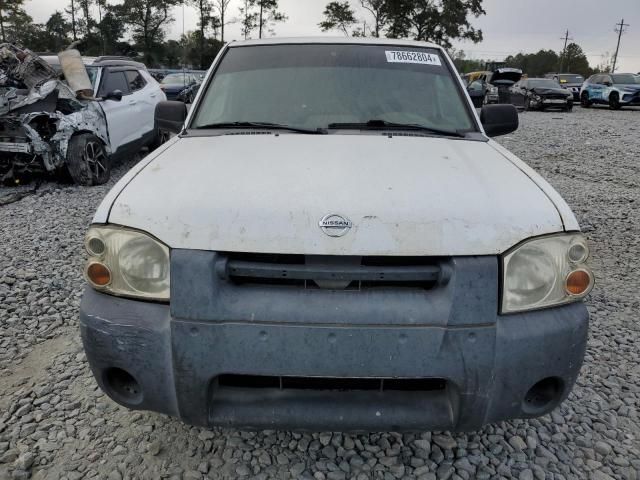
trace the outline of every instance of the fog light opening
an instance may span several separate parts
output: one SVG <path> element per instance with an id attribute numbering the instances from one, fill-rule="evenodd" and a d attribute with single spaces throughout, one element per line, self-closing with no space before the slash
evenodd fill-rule
<path id="1" fill-rule="evenodd" d="M 134 406 L 142 403 L 143 397 L 142 389 L 136 379 L 130 374 L 123 369 L 115 368 L 110 368 L 105 373 L 104 377 L 106 385 L 112 397 L 118 402 L 128 406 Z"/>
<path id="2" fill-rule="evenodd" d="M 554 408 L 559 402 L 561 398 L 563 390 L 563 383 L 561 379 L 556 377 L 548 377 L 538 382 L 532 386 L 525 396 L 523 403 L 523 410 L 526 414 L 533 415 L 539 415 L 547 412 Z"/>

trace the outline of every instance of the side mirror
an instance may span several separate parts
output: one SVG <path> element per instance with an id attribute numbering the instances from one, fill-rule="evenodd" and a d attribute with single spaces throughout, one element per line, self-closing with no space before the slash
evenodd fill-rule
<path id="1" fill-rule="evenodd" d="M 487 136 L 492 137 L 508 134 L 518 129 L 519 121 L 517 110 L 513 105 L 500 104 L 498 105 L 487 105 L 482 108 L 480 118 Z"/>
<path id="2" fill-rule="evenodd" d="M 165 131 L 173 133 L 178 133 L 181 131 L 187 116 L 187 108 L 185 103 L 178 101 L 163 101 L 156 104 L 155 115 L 155 126 L 156 130 Z"/>
<path id="3" fill-rule="evenodd" d="M 102 98 L 105 100 L 111 100 L 116 101 L 118 102 L 122 100 L 123 94 L 121 90 L 116 90 L 109 92 Z"/>

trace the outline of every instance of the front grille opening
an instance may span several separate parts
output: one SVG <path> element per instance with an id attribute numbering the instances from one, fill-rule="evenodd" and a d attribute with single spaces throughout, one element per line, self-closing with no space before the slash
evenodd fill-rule
<path id="1" fill-rule="evenodd" d="M 283 376 L 262 376 L 225 374 L 217 377 L 217 387 L 223 388 L 264 389 L 293 390 L 332 391 L 400 391 L 415 392 L 444 390 L 446 386 L 446 380 L 438 378 L 356 378 L 334 377 L 305 377 Z"/>
<path id="2" fill-rule="evenodd" d="M 221 253 L 216 264 L 216 270 L 219 277 L 238 285 L 260 285 L 298 288 L 308 290 L 325 289 L 359 291 L 384 288 L 400 288 L 430 290 L 448 281 L 449 268 L 442 268 L 447 259 L 439 257 L 387 257 L 383 256 L 357 257 L 318 256 L 263 254 Z"/>

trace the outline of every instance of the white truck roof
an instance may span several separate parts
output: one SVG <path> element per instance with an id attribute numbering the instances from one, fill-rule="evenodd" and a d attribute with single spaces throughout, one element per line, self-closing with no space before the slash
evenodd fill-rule
<path id="1" fill-rule="evenodd" d="M 228 46 L 233 47 L 263 45 L 296 44 L 349 44 L 410 46 L 427 48 L 442 49 L 440 46 L 432 43 L 403 39 L 369 38 L 353 37 L 314 36 L 316 37 L 278 37 L 262 39 L 236 41 L 232 41 Z"/>

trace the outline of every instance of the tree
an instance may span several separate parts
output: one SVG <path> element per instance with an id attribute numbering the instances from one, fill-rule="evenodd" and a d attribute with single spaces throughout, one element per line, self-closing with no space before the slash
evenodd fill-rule
<path id="1" fill-rule="evenodd" d="M 514 56 L 509 56 L 504 60 L 509 66 L 521 69 L 531 77 L 535 77 L 542 76 L 548 73 L 556 71 L 559 61 L 559 57 L 555 51 L 551 50 L 541 50 L 534 54 L 526 54 L 520 53 Z"/>
<path id="2" fill-rule="evenodd" d="M 354 11 L 351 7 L 348 1 L 341 2 L 337 1 L 333 1 L 327 5 L 324 14 L 325 18 L 319 25 L 322 31 L 325 32 L 331 30 L 339 30 L 343 32 L 345 36 L 349 35 L 348 29 L 353 26 L 357 22 Z"/>
<path id="3" fill-rule="evenodd" d="M 0 35 L 3 43 L 12 37 L 8 34 L 14 35 L 16 22 L 20 22 L 23 17 L 27 15 L 25 10 L 23 8 L 24 0 L 0 0 Z"/>
<path id="4" fill-rule="evenodd" d="M 469 59 L 463 50 L 448 49 L 450 50 L 448 52 L 451 57 L 458 72 L 463 73 L 468 73 L 483 70 L 486 63 L 486 60 L 476 59 Z"/>
<path id="5" fill-rule="evenodd" d="M 176 0 L 124 0 L 122 6 L 122 18 L 126 24 L 130 26 L 133 38 L 143 52 L 145 62 L 149 65 L 154 64 L 154 57 L 157 58 L 165 33 L 164 28 L 174 20 L 169 10 L 179 2 Z"/>
<path id="6" fill-rule="evenodd" d="M 200 68 L 207 68 L 213 61 L 223 45 L 220 41 L 214 38 L 206 38 L 203 43 L 200 36 L 202 31 L 196 31 L 188 32 L 180 38 L 180 49 L 183 56 L 185 65 L 192 66 L 200 65 Z M 204 49 L 202 46 L 204 43 Z"/>
<path id="7" fill-rule="evenodd" d="M 71 22 L 72 36 L 74 41 L 77 41 L 78 37 L 78 28 L 76 18 L 76 10 L 77 0 L 70 0 L 69 7 L 64 11 L 70 15 Z"/>
<path id="8" fill-rule="evenodd" d="M 466 39 L 478 44 L 483 38 L 482 31 L 474 28 L 469 21 L 469 16 L 478 17 L 486 13 L 482 7 L 482 0 L 386 0 L 385 11 L 388 17 L 386 21 L 388 25 L 386 37 L 395 38 L 411 37 L 416 40 L 433 42 L 447 48 L 451 46 L 451 39 Z"/>
<path id="9" fill-rule="evenodd" d="M 387 21 L 389 9 L 386 0 L 360 0 L 361 6 L 373 16 L 374 22 L 374 36 L 379 38 Z"/>
<path id="10" fill-rule="evenodd" d="M 586 78 L 591 74 L 591 69 L 588 60 L 581 47 L 575 43 L 570 43 L 567 47 L 561 59 L 561 63 L 563 67 L 561 71 L 580 74 Z"/>
<path id="11" fill-rule="evenodd" d="M 258 14 L 254 12 L 252 12 L 253 0 L 243 0 L 243 6 L 240 7 L 239 10 L 241 18 L 241 32 L 245 39 L 249 39 L 251 32 L 257 28 Z"/>
<path id="12" fill-rule="evenodd" d="M 225 39 L 225 26 L 233 22 L 227 20 L 227 15 L 228 7 L 231 1 L 232 0 L 214 0 L 214 5 L 218 12 L 219 23 L 221 32 L 220 37 L 221 42 L 224 43 Z"/>
<path id="13" fill-rule="evenodd" d="M 47 37 L 48 46 L 47 50 L 54 52 L 60 51 L 66 48 L 71 42 L 68 36 L 71 27 L 69 22 L 68 22 L 60 11 L 55 11 L 46 22 L 45 27 Z"/>
<path id="14" fill-rule="evenodd" d="M 104 9 L 104 14 L 101 13 L 101 17 L 100 22 L 97 26 L 100 34 L 102 50 L 102 54 L 122 54 L 123 47 L 121 40 L 124 35 L 126 30 L 126 26 L 123 20 L 122 5 L 111 5 L 103 4 L 100 9 Z"/>
<path id="15" fill-rule="evenodd" d="M 239 9 L 243 18 L 242 23 L 242 31 L 246 39 L 250 36 L 251 32 L 257 28 L 259 32 L 259 38 L 262 38 L 265 30 L 278 22 L 284 22 L 289 18 L 278 10 L 279 6 L 279 0 L 244 0 L 244 6 Z"/>
<path id="16" fill-rule="evenodd" d="M 190 0 L 190 4 L 194 6 L 198 12 L 199 20 L 198 27 L 199 25 L 199 45 L 201 53 L 201 58 L 199 62 L 200 68 L 204 68 L 204 55 L 206 34 L 208 29 L 212 24 L 212 15 L 213 7 L 209 0 Z"/>
<path id="17" fill-rule="evenodd" d="M 91 16 L 91 8 L 95 2 L 92 0 L 77 0 L 77 4 L 78 4 L 83 14 L 84 19 L 81 25 L 84 27 L 84 36 L 86 37 L 90 35 L 93 27 L 94 26 L 94 22 Z"/>

